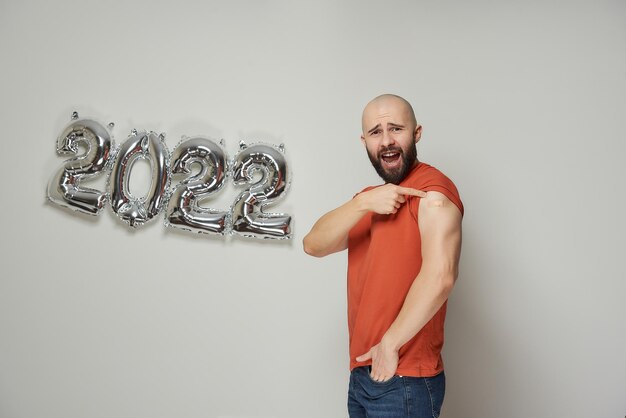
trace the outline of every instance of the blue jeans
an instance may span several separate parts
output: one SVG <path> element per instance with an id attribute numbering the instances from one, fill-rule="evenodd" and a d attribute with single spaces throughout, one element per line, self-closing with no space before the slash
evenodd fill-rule
<path id="1" fill-rule="evenodd" d="M 350 418 L 435 418 L 439 417 L 445 391 L 445 376 L 444 371 L 433 377 L 411 377 L 394 375 L 390 380 L 383 382 L 376 382 L 370 376 L 370 366 L 356 367 L 351 372 L 348 395 L 348 410 Z"/>

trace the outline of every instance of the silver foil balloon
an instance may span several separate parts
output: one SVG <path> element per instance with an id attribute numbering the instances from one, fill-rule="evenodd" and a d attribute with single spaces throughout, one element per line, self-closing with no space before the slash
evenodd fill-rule
<path id="1" fill-rule="evenodd" d="M 137 131 L 133 130 L 127 140 L 120 146 L 110 173 L 108 184 L 112 210 L 124 221 L 132 227 L 138 227 L 155 217 L 160 211 L 163 205 L 170 178 L 169 167 L 169 152 L 164 140 L 164 134 L 159 135 L 154 132 Z M 150 160 L 151 182 L 147 195 L 140 198 L 133 196 L 129 190 L 129 180 L 133 164 L 141 158 Z"/>
<path id="2" fill-rule="evenodd" d="M 165 225 L 191 232 L 225 234 L 228 212 L 199 206 L 199 201 L 219 191 L 225 182 L 227 169 L 225 153 L 221 146 L 209 139 L 201 137 L 186 138 L 176 147 L 172 154 L 172 174 L 189 174 L 174 189 L 169 199 L 165 216 Z M 201 169 L 198 174 L 192 175 L 191 167 L 195 164 Z"/>
<path id="3" fill-rule="evenodd" d="M 78 155 L 73 158 L 67 160 L 57 171 L 48 184 L 47 197 L 54 204 L 87 214 L 98 215 L 106 203 L 107 197 L 104 192 L 94 189 L 81 187 L 80 182 L 84 179 L 96 176 L 105 171 L 112 147 L 112 135 L 106 127 L 92 119 L 80 119 L 76 111 L 72 115 L 72 121 L 64 129 L 57 139 L 56 147 L 58 155 Z M 86 152 L 79 155 L 79 145 L 86 147 Z M 112 122 L 108 128 L 113 127 Z"/>
<path id="4" fill-rule="evenodd" d="M 261 144 L 247 146 L 242 142 L 240 146 L 241 150 L 235 157 L 233 165 L 233 180 L 236 185 L 249 184 L 252 185 L 238 196 L 232 208 L 232 232 L 248 237 L 282 239 L 287 239 L 291 237 L 291 215 L 280 213 L 266 213 L 262 211 L 266 206 L 276 202 L 286 191 L 290 182 L 290 176 L 284 155 L 284 146 L 277 147 Z M 254 178 L 257 173 L 262 174 L 257 182 Z"/>

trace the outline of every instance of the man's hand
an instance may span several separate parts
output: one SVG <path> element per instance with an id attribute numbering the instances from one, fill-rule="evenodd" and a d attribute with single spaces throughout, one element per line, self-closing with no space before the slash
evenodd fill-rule
<path id="1" fill-rule="evenodd" d="M 372 347 L 372 348 L 366 353 L 356 358 L 356 362 L 363 362 L 372 359 L 372 366 L 370 375 L 374 381 L 383 382 L 389 380 L 395 375 L 397 369 L 399 358 L 398 351 L 382 342 Z"/>
<path id="2" fill-rule="evenodd" d="M 371 211 L 380 214 L 395 214 L 402 204 L 406 202 L 405 196 L 409 196 L 426 197 L 426 193 L 420 190 L 411 188 L 403 187 L 388 183 L 384 185 L 362 193 L 356 196 L 364 210 Z"/>
<path id="3" fill-rule="evenodd" d="M 386 215 L 395 213 L 406 201 L 406 196 L 426 197 L 426 193 L 420 190 L 398 186 L 393 184 L 387 184 L 361 193 L 341 206 L 327 213 L 318 220 L 303 241 L 304 251 L 311 256 L 322 257 L 346 249 L 348 245 L 348 235 L 350 230 L 363 216 L 369 212 Z"/>

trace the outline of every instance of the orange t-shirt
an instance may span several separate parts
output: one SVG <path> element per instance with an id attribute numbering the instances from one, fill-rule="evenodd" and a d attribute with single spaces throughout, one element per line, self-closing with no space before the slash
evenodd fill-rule
<path id="1" fill-rule="evenodd" d="M 370 211 L 350 230 L 348 244 L 348 320 L 350 344 L 350 368 L 371 364 L 372 361 L 357 363 L 355 358 L 368 352 L 374 345 L 378 344 L 399 313 L 411 285 L 420 271 L 422 263 L 420 231 L 418 225 L 418 212 L 419 198 L 409 197 L 406 203 L 393 215 L 380 215 Z M 399 351 L 398 375 L 422 377 L 434 376 L 443 370 L 441 354 L 444 338 L 444 323 L 447 303 L 444 304 L 431 320 L 410 340 Z M 464 210 L 457 189 L 450 179 L 430 165 L 419 162 L 399 185 L 427 191 L 440 191 L 457 206 L 463 215 Z"/>

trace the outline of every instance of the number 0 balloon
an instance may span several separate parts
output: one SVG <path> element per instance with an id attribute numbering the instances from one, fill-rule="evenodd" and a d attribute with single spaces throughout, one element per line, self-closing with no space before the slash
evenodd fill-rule
<path id="1" fill-rule="evenodd" d="M 117 152 L 115 163 L 110 174 L 108 185 L 111 201 L 112 210 L 124 221 L 132 227 L 140 226 L 153 218 L 160 212 L 167 187 L 169 183 L 169 153 L 164 142 L 164 134 L 158 135 L 153 132 L 138 131 L 133 130 L 128 139 L 122 144 Z M 148 159 L 151 167 L 151 183 L 147 196 L 140 198 L 133 196 L 129 190 L 129 180 L 133 164 L 140 158 Z"/>

